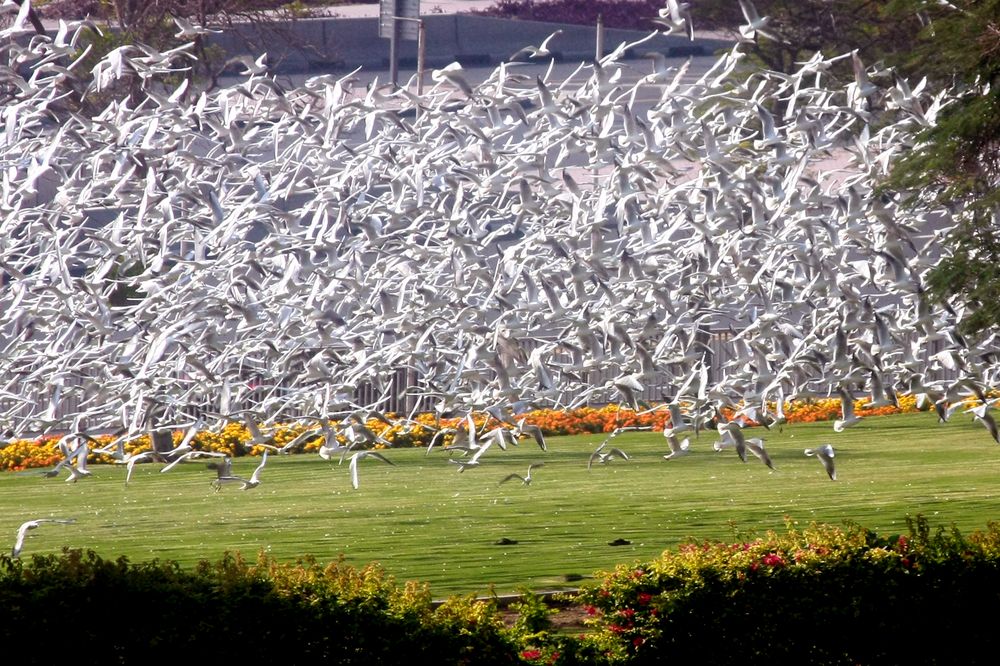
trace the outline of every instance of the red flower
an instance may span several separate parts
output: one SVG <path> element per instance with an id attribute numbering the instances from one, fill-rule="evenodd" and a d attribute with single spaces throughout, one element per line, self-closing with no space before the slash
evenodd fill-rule
<path id="1" fill-rule="evenodd" d="M 594 606 L 590 605 L 586 605 L 585 604 L 584 609 L 588 616 L 593 616 L 597 614 L 597 608 Z"/>
<path id="2" fill-rule="evenodd" d="M 642 637 L 638 637 L 633 640 L 633 644 L 636 648 L 637 647 L 641 646 L 645 641 L 646 640 Z"/>
<path id="3" fill-rule="evenodd" d="M 909 540 L 907 536 L 901 535 L 898 539 L 897 544 L 899 552 L 907 552 L 908 548 Z"/>
<path id="4" fill-rule="evenodd" d="M 652 598 L 652 596 L 650 593 L 642 592 L 637 595 L 637 603 L 641 605 L 648 605 Z"/>
<path id="5" fill-rule="evenodd" d="M 540 658 L 542 655 L 541 651 L 536 649 L 529 650 L 525 650 L 521 652 L 521 657 L 526 660 L 534 660 Z"/>
<path id="6" fill-rule="evenodd" d="M 785 562 L 781 556 L 776 553 L 769 553 L 762 558 L 762 563 L 768 566 L 772 567 L 776 567 L 783 566 Z"/>

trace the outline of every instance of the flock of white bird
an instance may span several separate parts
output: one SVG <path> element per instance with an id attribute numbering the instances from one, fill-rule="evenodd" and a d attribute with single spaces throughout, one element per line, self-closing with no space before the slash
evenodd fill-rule
<path id="1" fill-rule="evenodd" d="M 240 84 L 200 93 L 181 76 L 193 59 L 188 45 L 161 52 L 143 45 L 121 45 L 87 71 L 80 24 L 63 23 L 55 36 L 28 36 L 23 19 L 0 33 L 6 65 L 0 66 L 0 401 L 7 439 L 47 432 L 68 432 L 65 469 L 80 469 L 78 449 L 96 432 L 118 432 L 121 439 L 178 428 L 219 427 L 232 419 L 267 425 L 296 413 L 339 422 L 322 426 L 325 458 L 351 453 L 352 481 L 373 437 L 361 429 L 385 401 L 358 402 L 364 386 L 384 398 L 401 368 L 413 378 L 408 391 L 444 416 L 490 413 L 498 433 L 480 432 L 455 461 L 461 471 L 478 463 L 489 445 L 532 434 L 519 415 L 531 407 L 617 401 L 638 409 L 670 408 L 669 458 L 688 451 L 682 432 L 712 421 L 724 446 L 765 458 L 762 444 L 743 436 L 741 420 L 720 419 L 721 407 L 734 407 L 758 422 L 782 422 L 785 401 L 840 395 L 845 408 L 837 432 L 859 422 L 850 406 L 862 390 L 880 405 L 911 392 L 934 404 L 943 420 L 968 398 L 979 398 L 974 416 L 997 438 L 986 393 L 996 382 L 997 338 L 968 339 L 956 331 L 963 312 L 927 299 L 924 279 L 963 213 L 874 191 L 895 156 L 910 150 L 952 98 L 861 62 L 856 53 L 829 59 L 818 53 L 789 74 L 747 67 L 740 42 L 694 83 L 684 82 L 686 62 L 623 57 L 655 46 L 656 32 L 560 79 L 520 74 L 515 63 L 500 64 L 482 84 L 471 85 L 457 64 L 437 70 L 423 96 L 382 84 L 355 92 L 353 74 L 315 76 L 298 87 L 283 87 L 255 60 Z M 690 12 L 671 1 L 660 14 L 667 31 L 687 31 Z M 666 376 L 674 388 L 657 406 L 638 399 L 650 381 Z M 704 336 L 717 329 L 730 332 L 725 364 L 709 355 Z M 744 39 L 755 39 L 765 23 L 746 1 Z M 117 101 L 107 92 L 126 81 L 142 92 Z M 853 62 L 853 77 L 841 82 L 832 73 L 838 60 Z M 595 452 L 588 464 L 626 455 L 612 448 Z M 76 100 L 83 87 L 97 112 L 85 115 Z M 815 453 L 834 479 L 832 448 Z M 260 483 L 261 466 L 250 479 L 235 478 L 246 489 Z M 528 52 L 547 60 L 548 44 Z M 235 480 L 220 470 L 216 486 Z M 640 67 L 638 83 L 624 75 Z"/>

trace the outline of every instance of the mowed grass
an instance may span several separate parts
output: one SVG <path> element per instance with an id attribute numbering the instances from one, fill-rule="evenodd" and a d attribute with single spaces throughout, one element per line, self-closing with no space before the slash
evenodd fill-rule
<path id="1" fill-rule="evenodd" d="M 217 493 L 209 486 L 214 474 L 199 460 L 160 474 L 161 464 L 140 464 L 126 488 L 124 466 L 91 466 L 94 475 L 75 484 L 41 477 L 37 472 L 0 473 L 0 547 L 10 548 L 21 521 L 42 517 L 76 518 L 73 525 L 43 525 L 29 533 L 21 556 L 59 552 L 63 547 L 91 549 L 107 559 L 125 555 L 133 562 L 159 558 L 189 565 L 238 551 L 251 560 L 261 551 L 288 563 L 309 554 L 324 563 L 342 555 L 354 565 L 378 562 L 398 580 L 429 581 L 434 596 L 512 592 L 526 586 L 539 591 L 580 586 L 597 571 L 652 558 L 688 539 L 742 539 L 769 529 L 783 530 L 787 519 L 803 527 L 814 521 L 837 524 L 850 520 L 883 533 L 906 531 L 905 516 L 923 514 L 935 525 L 954 526 L 968 533 L 1000 517 L 1000 450 L 982 426 L 963 414 L 943 425 L 930 413 L 869 418 L 842 433 L 834 433 L 830 422 L 786 426 L 782 432 L 753 428 L 746 436 L 763 436 L 777 470 L 772 472 L 752 455 L 744 465 L 733 450 L 713 451 L 714 431 L 692 437 L 690 455 L 666 461 L 666 443 L 660 433 L 630 432 L 611 440 L 632 457 L 587 469 L 588 457 L 604 435 L 551 438 L 545 453 L 530 439 L 504 451 L 494 447 L 477 466 L 460 473 L 442 449 L 385 450 L 394 467 L 371 458 L 360 461 L 360 489 L 351 488 L 348 466 L 322 460 L 316 454 L 270 456 L 259 487 L 245 492 L 230 484 Z M 804 456 L 803 449 L 826 441 L 837 447 L 838 481 L 830 481 L 817 458 Z M 498 481 L 539 461 L 530 486 Z M 236 458 L 233 472 L 249 476 L 259 458 Z M 629 545 L 610 546 L 617 538 L 629 541 Z M 496 545 L 503 538 L 517 543 Z"/>

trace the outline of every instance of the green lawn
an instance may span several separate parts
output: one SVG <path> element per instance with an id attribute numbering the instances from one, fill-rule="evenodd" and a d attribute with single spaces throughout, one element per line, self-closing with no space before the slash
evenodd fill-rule
<path id="1" fill-rule="evenodd" d="M 633 457 L 586 469 L 589 455 L 604 436 L 552 438 L 544 453 L 530 439 L 506 450 L 489 450 L 479 466 L 459 473 L 443 450 L 386 450 L 395 467 L 373 459 L 360 460 L 360 489 L 351 488 L 348 467 L 310 455 L 270 456 L 259 487 L 245 492 L 232 485 L 217 493 L 210 486 L 213 473 L 199 460 L 160 474 L 161 464 L 137 465 L 131 485 L 124 487 L 125 466 L 91 466 L 94 475 L 75 484 L 30 473 L 0 473 L 0 547 L 10 548 L 20 522 L 37 517 L 73 517 L 74 525 L 44 525 L 29 533 L 22 555 L 57 552 L 64 546 L 93 550 L 107 558 L 127 555 L 131 560 L 170 559 L 185 565 L 238 550 L 252 559 L 261 549 L 286 562 L 308 554 L 325 563 L 342 553 L 353 564 L 378 561 L 398 579 L 429 581 L 435 598 L 457 593 L 510 592 L 524 585 L 539 590 L 578 586 L 580 578 L 622 562 L 648 559 L 690 537 L 729 540 L 757 531 L 783 529 L 786 517 L 803 526 L 813 521 L 840 524 L 847 519 L 882 532 L 905 531 L 905 515 L 921 513 L 937 524 L 973 531 L 1000 517 L 1000 450 L 981 425 L 963 415 L 943 425 L 931 413 L 869 418 L 842 433 L 834 433 L 830 422 L 787 426 L 782 433 L 757 428 L 746 434 L 763 436 L 777 470 L 772 472 L 752 456 L 744 465 L 732 450 L 714 452 L 712 431 L 692 439 L 690 455 L 665 461 L 666 443 L 659 433 L 624 433 L 613 441 Z M 804 455 L 804 447 L 830 441 L 837 449 L 838 481 L 830 481 L 818 460 Z M 530 462 L 543 462 L 529 486 L 498 482 L 510 472 L 525 473 Z M 243 457 L 234 462 L 234 473 L 249 475 L 260 459 Z M 609 546 L 616 539 L 629 540 L 629 545 Z M 502 537 L 518 543 L 495 545 Z"/>

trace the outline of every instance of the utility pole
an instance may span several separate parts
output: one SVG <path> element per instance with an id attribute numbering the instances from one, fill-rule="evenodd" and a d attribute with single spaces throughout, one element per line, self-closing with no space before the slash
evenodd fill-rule
<path id="1" fill-rule="evenodd" d="M 419 18 L 419 0 L 380 0 L 379 36 L 389 39 L 389 67 L 391 84 L 395 88 L 398 84 L 398 78 L 399 44 L 400 40 L 419 40 L 418 29 L 416 24 L 423 25 Z"/>
<path id="2" fill-rule="evenodd" d="M 595 62 L 599 62 L 603 56 L 604 46 L 604 26 L 602 14 L 598 14 L 595 33 Z"/>

